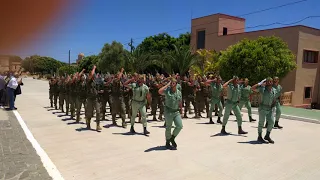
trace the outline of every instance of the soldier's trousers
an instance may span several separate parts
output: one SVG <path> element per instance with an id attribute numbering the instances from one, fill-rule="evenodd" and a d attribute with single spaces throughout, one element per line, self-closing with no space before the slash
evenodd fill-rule
<path id="1" fill-rule="evenodd" d="M 79 121 L 80 121 L 80 116 L 82 105 L 84 106 L 82 107 L 85 107 L 86 99 L 87 98 L 77 97 L 76 100 L 76 120 Z"/>
<path id="2" fill-rule="evenodd" d="M 69 96 L 70 99 L 69 100 L 70 107 L 71 117 L 73 118 L 75 116 L 76 104 L 76 96 L 72 95 L 74 96 Z"/>
<path id="3" fill-rule="evenodd" d="M 267 132 L 271 132 L 273 128 L 274 124 L 274 119 L 271 107 L 267 107 L 267 106 L 260 105 L 258 110 L 259 114 L 258 131 L 258 133 L 262 133 L 265 120 L 266 120 L 268 125 L 267 128 Z"/>
<path id="4" fill-rule="evenodd" d="M 226 100 L 225 105 L 225 109 L 223 119 L 223 124 L 221 125 L 226 126 L 227 122 L 228 122 L 231 110 L 233 110 L 234 113 L 236 117 L 238 126 L 242 126 L 242 118 L 241 114 L 240 109 L 237 102 L 233 102 L 229 100 Z"/>
<path id="5" fill-rule="evenodd" d="M 191 97 L 187 97 L 185 103 L 184 114 L 186 115 L 187 112 L 189 107 L 190 107 L 191 102 L 194 107 L 195 114 L 198 115 L 197 112 L 198 112 L 197 107 L 195 102 L 195 98 L 190 96 Z"/>
<path id="6" fill-rule="evenodd" d="M 248 111 L 248 113 L 249 118 L 252 117 L 252 112 L 250 100 L 241 100 L 239 101 L 239 105 L 240 111 L 244 105 L 247 109 Z"/>
<path id="7" fill-rule="evenodd" d="M 164 112 L 163 101 L 161 97 L 152 97 L 151 108 L 152 111 L 151 112 L 152 115 L 155 116 L 156 116 L 156 112 L 159 107 L 160 111 L 160 115 L 162 115 Z"/>
<path id="8" fill-rule="evenodd" d="M 69 94 L 67 94 L 66 96 L 65 94 L 65 98 L 66 110 L 66 114 L 68 115 L 69 114 L 70 106 L 70 100 L 71 98 Z"/>
<path id="9" fill-rule="evenodd" d="M 49 92 L 49 96 L 50 102 L 51 107 L 53 107 L 54 99 L 54 93 L 53 92 Z"/>
<path id="10" fill-rule="evenodd" d="M 131 118 L 131 111 L 132 113 L 131 106 L 131 101 L 130 97 L 124 97 L 125 108 L 126 110 L 126 114 L 128 114 L 128 117 Z"/>
<path id="11" fill-rule="evenodd" d="M 201 96 L 196 96 L 195 101 L 195 102 L 196 107 L 194 108 L 198 110 L 196 111 L 194 112 L 197 113 L 200 117 L 201 113 L 201 111 L 202 107 L 201 109 L 204 99 L 204 97 L 200 95 Z"/>
<path id="12" fill-rule="evenodd" d="M 146 102 L 144 101 L 140 102 L 138 101 L 132 100 L 132 115 L 130 121 L 131 119 L 131 126 L 134 126 L 135 122 L 135 118 L 136 118 L 138 112 L 140 111 L 141 117 L 141 122 L 143 125 L 143 127 L 147 127 L 146 114 Z"/>
<path id="13" fill-rule="evenodd" d="M 202 104 L 204 110 L 204 107 L 208 116 L 209 114 L 209 107 L 210 109 L 209 104 L 209 98 L 205 96 L 204 99 L 203 103 Z"/>
<path id="14" fill-rule="evenodd" d="M 59 96 L 59 108 L 63 111 L 64 111 L 64 107 L 63 109 L 65 98 L 65 94 L 60 93 Z"/>
<path id="15" fill-rule="evenodd" d="M 57 104 L 59 96 L 59 94 L 58 93 L 54 93 L 54 98 L 53 96 L 54 102 L 54 106 L 56 110 L 57 108 Z"/>
<path id="16" fill-rule="evenodd" d="M 101 100 L 101 118 L 104 119 L 105 119 L 106 112 L 107 102 L 109 106 L 110 108 L 110 112 L 112 108 L 111 109 L 111 105 L 110 98 L 109 97 L 103 96 Z"/>
<path id="17" fill-rule="evenodd" d="M 221 100 L 220 98 L 212 98 L 210 104 L 209 117 L 212 118 L 213 109 L 214 110 L 216 105 L 217 105 L 219 110 L 218 115 L 220 117 L 224 116 L 222 114 L 223 109 L 222 105 Z"/>
<path id="18" fill-rule="evenodd" d="M 281 109 L 281 105 L 279 101 L 277 101 L 274 108 L 276 114 L 275 117 L 275 121 L 278 122 L 279 122 L 280 116 L 281 118 L 281 112 L 282 114 Z"/>
<path id="19" fill-rule="evenodd" d="M 125 116 L 126 118 L 125 113 L 126 111 L 124 102 L 122 98 L 118 97 L 111 97 L 112 105 L 111 103 L 112 109 L 111 109 L 112 111 L 111 112 L 113 124 L 116 120 L 116 115 L 119 114 L 120 114 L 120 116 L 123 122 L 125 122 Z"/>
<path id="20" fill-rule="evenodd" d="M 101 108 L 101 102 L 97 99 L 99 98 L 87 98 L 86 105 L 85 114 L 85 118 L 90 121 L 93 116 L 94 109 L 96 112 L 96 122 L 98 126 L 100 124 L 101 110 L 100 112 Z"/>
<path id="21" fill-rule="evenodd" d="M 166 126 L 165 134 L 166 140 L 168 140 L 170 139 L 172 135 L 176 137 L 180 132 L 183 127 L 181 117 L 179 110 L 173 110 L 167 107 L 165 107 L 164 114 Z M 171 132 L 172 124 L 174 121 L 175 127 L 172 133 Z"/>

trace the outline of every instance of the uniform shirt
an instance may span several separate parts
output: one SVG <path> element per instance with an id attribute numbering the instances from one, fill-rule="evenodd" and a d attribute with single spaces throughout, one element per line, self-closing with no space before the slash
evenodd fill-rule
<path id="1" fill-rule="evenodd" d="M 182 92 L 182 88 L 180 84 L 181 83 L 177 83 L 176 88 L 178 90 L 181 92 Z"/>
<path id="2" fill-rule="evenodd" d="M 240 94 L 240 87 L 239 85 L 235 86 L 231 83 L 229 85 L 228 83 L 227 92 L 227 99 L 233 102 L 237 102 L 239 100 Z"/>
<path id="3" fill-rule="evenodd" d="M 275 88 L 272 87 L 270 92 L 265 86 L 260 86 L 259 89 L 258 89 L 261 94 L 261 104 L 263 108 L 263 106 L 266 107 L 271 107 L 272 104 L 276 97 L 276 93 L 277 93 Z"/>
<path id="4" fill-rule="evenodd" d="M 277 86 L 275 85 L 272 87 L 275 88 L 276 92 L 276 96 L 278 102 L 280 100 L 278 99 L 281 95 L 282 89 L 282 87 L 279 83 Z"/>
<path id="5" fill-rule="evenodd" d="M 244 86 L 246 85 L 241 85 L 241 93 L 240 100 L 246 101 L 249 100 L 250 95 L 254 92 L 251 90 L 251 86 L 250 85 Z"/>
<path id="6" fill-rule="evenodd" d="M 176 89 L 176 92 L 172 92 L 170 87 L 169 87 L 164 91 L 165 99 L 165 106 L 173 110 L 179 110 L 179 105 L 182 99 L 182 95 L 180 90 Z"/>
<path id="7" fill-rule="evenodd" d="M 220 99 L 221 94 L 223 90 L 223 88 L 222 84 L 218 84 L 214 82 L 212 82 L 210 83 L 211 91 L 211 95 L 212 95 L 211 97 L 215 99 Z"/>
<path id="8" fill-rule="evenodd" d="M 141 102 L 146 100 L 146 96 L 149 92 L 149 89 L 147 85 L 143 84 L 140 86 L 136 83 L 132 83 L 131 86 L 133 92 L 133 96 L 132 98 L 133 100 Z"/>
<path id="9" fill-rule="evenodd" d="M 8 85 L 6 86 L 12 89 L 16 89 L 18 87 L 18 83 L 16 78 L 14 77 L 12 77 L 9 81 Z"/>
<path id="10" fill-rule="evenodd" d="M 97 98 L 98 92 L 96 88 L 96 84 L 94 80 L 90 79 L 87 81 L 87 98 L 89 98 L 93 99 Z"/>

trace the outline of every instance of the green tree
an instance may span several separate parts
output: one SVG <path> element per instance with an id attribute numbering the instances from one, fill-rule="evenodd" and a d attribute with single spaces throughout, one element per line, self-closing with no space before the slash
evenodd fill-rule
<path id="1" fill-rule="evenodd" d="M 85 69 L 86 71 L 84 72 L 90 72 L 88 71 L 92 70 L 93 66 L 98 64 L 99 58 L 99 56 L 93 55 L 89 56 L 87 56 L 82 59 L 79 63 L 78 66 L 78 70 L 79 72 L 83 70 L 81 69 Z M 97 70 L 98 72 L 98 69 Z"/>
<path id="2" fill-rule="evenodd" d="M 109 72 L 111 73 L 115 73 L 119 71 L 124 65 L 125 61 L 125 55 L 127 52 L 123 47 L 123 46 L 121 43 L 114 41 L 110 44 L 106 43 L 102 49 L 101 53 L 99 55 L 100 60 L 99 61 L 97 65 L 98 69 L 103 73 Z"/>
<path id="3" fill-rule="evenodd" d="M 198 59 L 197 55 L 192 53 L 189 48 L 188 46 L 179 46 L 173 45 L 175 50 L 165 55 L 165 59 L 162 65 L 166 69 L 168 73 L 177 73 L 177 71 L 180 75 L 184 75 L 187 73 L 191 66 L 197 63 Z"/>
<path id="4" fill-rule="evenodd" d="M 61 75 L 65 75 L 65 74 L 69 75 L 73 74 L 77 72 L 77 67 L 75 66 L 63 65 L 65 66 L 61 66 L 58 70 L 58 74 Z"/>
<path id="5" fill-rule="evenodd" d="M 223 51 L 219 59 L 219 63 L 220 75 L 226 80 L 231 79 L 233 75 L 237 75 L 245 78 L 249 78 L 251 83 L 256 83 L 269 76 L 277 76 L 281 78 L 287 75 L 288 73 L 296 68 L 295 57 L 293 53 L 289 50 L 287 45 L 284 41 L 277 37 L 273 36 L 269 37 L 260 37 L 255 40 L 251 40 L 245 39 L 234 45 L 230 46 L 227 50 Z"/>
<path id="6" fill-rule="evenodd" d="M 134 72 L 142 73 L 143 72 L 150 66 L 156 65 L 157 66 L 161 66 L 161 65 L 158 60 L 156 55 L 146 52 L 144 52 L 138 48 L 134 50 L 132 54 L 128 52 L 129 53 L 125 53 L 125 61 L 124 66 L 126 71 L 129 72 L 133 73 Z"/>
<path id="7" fill-rule="evenodd" d="M 34 69 L 36 61 L 37 58 L 41 58 L 40 57 L 39 55 L 33 55 L 28 57 L 26 57 L 23 61 L 22 59 L 22 63 L 21 65 L 24 70 L 30 72 L 31 74 L 35 73 L 35 69 Z"/>
<path id="8" fill-rule="evenodd" d="M 61 62 L 53 58 L 49 57 L 39 57 L 35 59 L 34 70 L 36 72 L 42 74 L 52 74 L 58 70 L 64 63 Z"/>

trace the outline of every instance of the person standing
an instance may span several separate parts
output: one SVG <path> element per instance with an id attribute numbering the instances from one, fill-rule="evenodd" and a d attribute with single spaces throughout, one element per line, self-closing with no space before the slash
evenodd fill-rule
<path id="1" fill-rule="evenodd" d="M 274 122 L 274 118 L 272 114 L 272 110 L 276 103 L 277 93 L 276 89 L 272 87 L 273 83 L 273 79 L 269 77 L 268 78 L 263 80 L 259 83 L 253 86 L 252 89 L 253 90 L 259 89 L 258 90 L 261 94 L 261 102 L 258 110 L 259 114 L 258 131 L 258 138 L 257 140 L 262 143 L 266 143 L 268 142 L 273 144 L 275 142 L 270 138 L 270 134 L 273 128 Z M 267 128 L 267 132 L 263 140 L 262 135 L 262 131 L 264 123 L 265 119 L 266 120 L 268 124 Z"/>
<path id="2" fill-rule="evenodd" d="M 133 93 L 132 102 L 132 110 L 131 123 L 131 127 L 130 131 L 131 133 L 135 133 L 134 127 L 136 115 L 138 112 L 138 110 L 141 114 L 141 120 L 143 125 L 144 131 L 144 135 L 147 135 L 151 133 L 147 130 L 146 110 L 147 101 L 150 102 L 151 100 L 151 96 L 149 92 L 149 88 L 148 86 L 144 84 L 145 77 L 141 75 L 138 78 L 137 83 L 132 83 L 135 79 L 133 78 L 129 80 L 124 83 L 125 86 L 129 85 L 132 89 Z M 130 85 L 128 84 L 131 83 Z"/>
<path id="3" fill-rule="evenodd" d="M 177 148 L 177 144 L 175 141 L 175 139 L 178 135 L 183 127 L 181 118 L 182 110 L 182 96 L 181 92 L 177 89 L 177 81 L 173 78 L 168 84 L 163 87 L 159 89 L 158 93 L 161 95 L 165 95 L 165 104 L 164 113 L 166 124 L 165 136 L 166 138 L 166 147 L 167 149 L 176 150 Z M 172 125 L 173 121 L 175 125 L 173 132 L 171 132 Z"/>
<path id="4" fill-rule="evenodd" d="M 276 100 L 275 107 L 274 107 L 276 115 L 275 116 L 275 122 L 274 127 L 281 129 L 283 128 L 283 127 L 279 125 L 279 121 L 281 114 L 281 105 L 280 103 L 281 99 L 282 87 L 279 83 L 279 79 L 278 77 L 274 77 L 273 82 L 273 88 L 275 88 L 276 92 Z"/>
<path id="5" fill-rule="evenodd" d="M 222 128 L 221 130 L 221 134 L 229 134 L 225 131 L 225 127 L 229 119 L 230 113 L 230 112 L 232 109 L 236 117 L 238 126 L 238 134 L 247 134 L 247 132 L 243 131 L 242 126 L 242 118 L 238 104 L 240 93 L 239 78 L 236 76 L 234 76 L 233 79 L 231 79 L 223 85 L 223 87 L 227 87 L 227 99 L 225 103 L 225 110 L 223 118 Z"/>
<path id="6" fill-rule="evenodd" d="M 206 83 L 206 84 L 210 84 L 211 90 L 211 100 L 209 114 L 209 122 L 210 124 L 214 124 L 213 120 L 212 119 L 212 114 L 215 107 L 217 105 L 219 110 L 218 114 L 218 118 L 217 123 L 222 123 L 221 121 L 223 106 L 222 108 L 221 98 L 221 94 L 223 90 L 223 85 L 222 87 L 221 81 L 222 81 L 220 76 L 219 76 L 212 80 L 208 80 Z"/>
<path id="7" fill-rule="evenodd" d="M 18 82 L 16 78 L 18 78 L 18 74 L 16 72 L 13 77 L 12 75 L 8 83 L 7 88 L 7 92 L 9 99 L 9 108 L 6 110 L 13 110 L 17 109 L 15 107 L 15 98 L 14 93 L 16 89 L 18 86 Z"/>
<path id="8" fill-rule="evenodd" d="M 245 84 L 241 85 L 241 92 L 239 104 L 240 111 L 244 105 L 246 107 L 248 111 L 249 121 L 252 122 L 256 121 L 256 120 L 252 118 L 252 112 L 250 100 L 250 97 L 253 92 L 250 85 L 249 86 L 249 82 L 248 78 L 245 78 L 244 83 Z"/>

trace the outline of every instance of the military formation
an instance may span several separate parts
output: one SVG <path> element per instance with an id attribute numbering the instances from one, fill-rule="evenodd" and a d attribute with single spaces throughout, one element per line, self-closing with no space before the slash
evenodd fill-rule
<path id="1" fill-rule="evenodd" d="M 176 149 L 177 145 L 174 138 L 178 135 L 182 128 L 182 123 L 181 118 L 188 118 L 188 115 L 194 114 L 194 118 L 201 118 L 204 112 L 209 123 L 214 125 L 213 114 L 217 117 L 217 123 L 222 124 L 221 134 L 227 134 L 226 127 L 230 115 L 235 115 L 237 120 L 238 130 L 238 134 L 248 134 L 242 128 L 242 117 L 241 110 L 244 105 L 248 110 L 249 122 L 256 122 L 252 117 L 250 100 L 254 91 L 260 92 L 261 96 L 261 102 L 259 108 L 258 141 L 262 143 L 274 143 L 270 136 L 271 131 L 274 127 L 278 128 L 282 128 L 279 123 L 281 113 L 280 104 L 280 98 L 282 89 L 279 83 L 279 78 L 268 78 L 251 87 L 248 79 L 240 79 L 236 76 L 224 83 L 220 76 L 211 74 L 204 76 L 185 76 L 181 77 L 177 74 L 173 74 L 166 77 L 162 74 L 151 75 L 131 74 L 125 74 L 123 68 L 116 74 L 97 74 L 95 65 L 91 72 L 85 74 L 83 70 L 72 75 L 56 76 L 50 79 L 49 84 L 49 97 L 51 107 L 60 110 L 68 115 L 78 123 L 81 121 L 81 108 L 85 109 L 84 120 L 85 118 L 86 128 L 91 129 L 91 120 L 95 115 L 96 125 L 96 130 L 101 131 L 100 121 L 106 119 L 107 107 L 109 107 L 112 119 L 112 124 L 117 126 L 117 118 L 120 117 L 122 127 L 127 128 L 126 118 L 130 119 L 130 133 L 136 133 L 134 127 L 137 116 L 142 125 L 144 135 L 150 134 L 147 128 L 147 112 L 150 108 L 152 120 L 156 121 L 163 121 L 166 128 L 166 147 L 169 149 Z M 266 120 L 267 133 L 263 139 L 262 135 L 262 129 Z M 173 133 L 171 133 L 171 127 L 173 122 L 176 124 Z M 226 100 L 223 94 L 223 89 L 227 89 Z M 277 112 L 274 118 L 274 112 Z"/>

